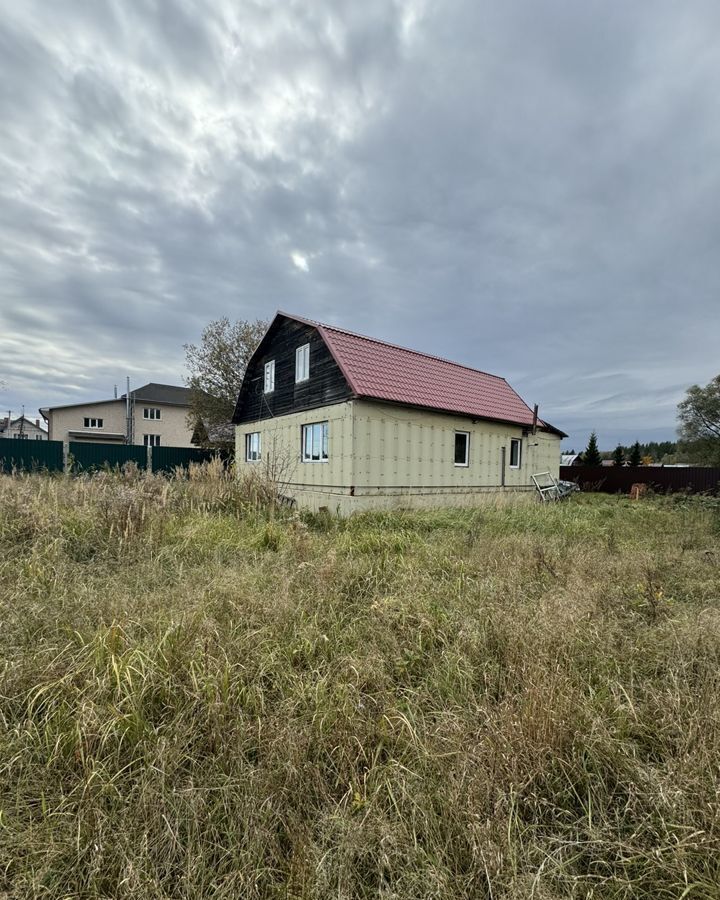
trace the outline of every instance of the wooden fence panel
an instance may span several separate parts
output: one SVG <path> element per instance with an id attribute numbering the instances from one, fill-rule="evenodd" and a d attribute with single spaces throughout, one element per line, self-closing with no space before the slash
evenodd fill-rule
<path id="1" fill-rule="evenodd" d="M 684 492 L 720 494 L 720 467 L 662 467 L 642 466 L 638 467 L 622 466 L 560 466 L 560 479 L 577 482 L 584 491 L 597 491 L 605 493 L 628 493 L 633 484 L 646 484 L 657 492 L 664 493 Z"/>

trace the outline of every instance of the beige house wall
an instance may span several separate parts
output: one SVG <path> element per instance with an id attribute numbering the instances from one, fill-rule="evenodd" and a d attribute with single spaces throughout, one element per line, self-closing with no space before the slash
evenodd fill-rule
<path id="1" fill-rule="evenodd" d="M 192 433 L 187 421 L 188 408 L 140 400 L 136 400 L 134 408 L 134 444 L 143 445 L 145 434 L 153 434 L 160 435 L 160 442 L 162 446 L 182 447 L 190 447 L 194 446 L 191 441 Z M 144 408 L 161 408 L 161 420 L 144 419 Z"/>
<path id="2" fill-rule="evenodd" d="M 108 435 L 126 435 L 126 404 L 122 398 L 101 403 L 92 403 L 49 410 L 49 439 L 65 441 L 76 440 L 119 443 L 124 441 Z M 191 447 L 192 432 L 187 423 L 187 408 L 154 402 L 136 401 L 134 407 L 134 445 L 144 445 L 144 434 L 159 434 L 161 446 Z M 103 419 L 103 429 L 84 428 L 85 417 Z M 144 419 L 144 407 L 161 409 L 161 418 L 157 420 Z"/>
<path id="3" fill-rule="evenodd" d="M 100 442 L 108 442 L 108 434 L 125 434 L 126 430 L 124 401 L 116 401 L 112 400 L 104 403 L 98 403 L 51 409 L 48 413 L 49 418 L 48 423 L 50 440 L 57 440 L 65 442 L 78 439 L 77 435 L 70 437 L 69 431 L 82 432 L 84 439 Z M 84 424 L 84 417 L 103 419 L 103 429 L 85 429 Z"/>
<path id="4" fill-rule="evenodd" d="M 338 505 L 344 506 L 345 499 L 351 499 L 353 456 L 353 423 L 352 402 L 345 402 L 303 412 L 236 426 L 236 461 L 238 474 L 242 476 L 256 473 L 260 475 L 269 474 L 281 485 L 281 491 L 297 499 L 300 506 L 316 509 L 323 506 L 335 511 Z M 301 425 L 328 420 L 328 462 L 303 462 L 301 458 Z M 245 458 L 245 435 L 260 432 L 262 460 L 249 462 Z"/>
<path id="5" fill-rule="evenodd" d="M 285 493 L 295 498 L 300 506 L 315 509 L 323 505 L 342 514 L 374 508 L 476 505 L 500 495 L 534 491 L 531 474 L 547 471 L 558 477 L 560 459 L 560 437 L 542 432 L 524 436 L 522 427 L 473 420 L 446 414 L 359 400 L 237 427 L 236 446 L 239 472 L 272 470 L 280 458 Z M 300 459 L 301 425 L 328 419 L 329 457 L 328 463 L 303 463 Z M 259 463 L 245 463 L 245 435 L 255 430 L 261 433 L 263 461 Z M 455 430 L 470 433 L 468 467 L 454 465 Z M 522 440 L 521 466 L 517 469 L 509 467 L 511 438 Z M 503 478 L 502 448 L 506 447 Z"/>

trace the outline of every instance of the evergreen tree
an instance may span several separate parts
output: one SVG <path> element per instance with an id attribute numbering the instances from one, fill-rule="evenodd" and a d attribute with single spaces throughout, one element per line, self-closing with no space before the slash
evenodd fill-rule
<path id="1" fill-rule="evenodd" d="M 588 444 L 583 456 L 584 465 L 593 466 L 601 466 L 602 460 L 598 449 L 596 432 L 592 431 Z"/>
<path id="2" fill-rule="evenodd" d="M 623 466 L 625 461 L 624 450 L 622 445 L 618 444 L 613 453 L 613 460 L 615 466 Z"/>
<path id="3" fill-rule="evenodd" d="M 632 447 L 630 452 L 629 463 L 630 466 L 640 466 L 642 462 L 642 458 L 640 444 L 636 441 Z"/>

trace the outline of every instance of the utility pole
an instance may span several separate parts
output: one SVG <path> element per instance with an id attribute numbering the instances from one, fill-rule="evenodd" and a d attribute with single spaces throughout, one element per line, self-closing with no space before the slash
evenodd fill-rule
<path id="1" fill-rule="evenodd" d="M 130 392 L 130 379 L 128 375 L 126 378 L 126 444 L 133 444 L 133 427 L 132 408 Z"/>

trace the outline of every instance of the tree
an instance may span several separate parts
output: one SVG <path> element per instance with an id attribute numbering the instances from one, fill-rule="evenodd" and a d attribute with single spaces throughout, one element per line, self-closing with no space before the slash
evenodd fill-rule
<path id="1" fill-rule="evenodd" d="M 720 374 L 703 387 L 694 384 L 687 390 L 685 399 L 678 405 L 679 432 L 683 451 L 695 462 L 707 465 L 720 465 Z"/>
<path id="2" fill-rule="evenodd" d="M 600 466 L 602 462 L 601 456 L 598 449 L 596 433 L 593 431 L 590 436 L 588 445 L 583 455 L 583 461 L 585 465 L 592 466 Z"/>
<path id="3" fill-rule="evenodd" d="M 623 466 L 625 461 L 624 453 L 624 449 L 622 445 L 618 444 L 613 453 L 613 460 L 615 466 Z"/>
<path id="4" fill-rule="evenodd" d="M 630 452 L 629 461 L 629 466 L 640 466 L 642 462 L 640 443 L 637 441 L 633 445 Z"/>
<path id="5" fill-rule="evenodd" d="M 268 327 L 266 322 L 261 320 L 252 321 L 240 320 L 233 323 L 226 317 L 208 323 L 203 330 L 199 344 L 184 344 L 188 374 L 186 382 L 190 390 L 190 408 L 188 416 L 192 427 L 201 440 L 219 426 L 227 426 L 231 419 L 248 362 Z"/>

